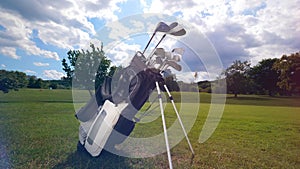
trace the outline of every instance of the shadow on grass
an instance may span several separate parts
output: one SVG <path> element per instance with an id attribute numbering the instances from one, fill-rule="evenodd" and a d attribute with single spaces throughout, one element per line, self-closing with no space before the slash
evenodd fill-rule
<path id="1" fill-rule="evenodd" d="M 227 96 L 226 99 L 226 104 L 231 104 L 248 105 L 267 106 L 280 106 L 299 107 L 300 105 L 299 103 L 300 97 L 293 97 L 275 96 L 271 97 L 271 96 L 250 95 L 241 95 L 237 97 L 231 96 Z"/>
<path id="2" fill-rule="evenodd" d="M 112 168 L 116 169 L 120 168 L 130 168 L 127 161 L 128 159 L 125 157 L 123 157 L 116 155 L 104 150 L 101 153 L 99 157 L 92 157 L 87 151 L 82 148 L 78 148 L 77 151 L 74 152 L 68 156 L 67 160 L 54 166 L 53 169 L 70 168 L 95 168 L 99 169 L 104 168 Z"/>
<path id="3" fill-rule="evenodd" d="M 38 102 L 43 103 L 73 103 L 73 101 L 71 100 L 10 100 L 6 101 L 4 100 L 0 100 L 0 103 L 34 103 Z"/>
<path id="4" fill-rule="evenodd" d="M 6 148 L 2 141 L 0 139 L 0 168 L 11 168 L 10 165 L 10 160 L 8 156 Z"/>
<path id="5" fill-rule="evenodd" d="M 242 100 L 255 101 L 265 101 L 272 100 L 272 99 L 270 96 L 269 98 L 265 97 L 256 97 L 251 95 L 249 96 L 240 96 L 236 97 L 232 96 L 227 96 L 226 99 L 238 100 Z"/>

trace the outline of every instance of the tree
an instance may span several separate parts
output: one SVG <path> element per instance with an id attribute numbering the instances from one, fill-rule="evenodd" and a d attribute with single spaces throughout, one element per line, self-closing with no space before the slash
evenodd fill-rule
<path id="1" fill-rule="evenodd" d="M 211 93 L 211 82 L 207 80 L 203 81 L 200 81 L 196 84 L 198 84 L 199 92 L 206 92 Z"/>
<path id="2" fill-rule="evenodd" d="M 250 76 L 253 80 L 257 88 L 256 89 L 260 92 L 258 93 L 263 93 L 263 91 L 267 91 L 270 96 L 273 96 L 277 91 L 278 93 L 279 89 L 277 85 L 279 75 L 276 70 L 273 69 L 273 67 L 274 63 L 279 59 L 275 58 L 273 59 L 265 59 L 261 61 L 255 66 L 250 70 Z"/>
<path id="3" fill-rule="evenodd" d="M 35 86 L 36 76 L 28 76 L 28 86 L 26 87 L 31 88 L 35 88 Z"/>
<path id="4" fill-rule="evenodd" d="M 27 86 L 29 88 L 44 88 L 48 87 L 46 86 L 46 82 L 41 79 L 42 78 L 38 78 L 35 76 L 27 76 L 29 82 Z"/>
<path id="5" fill-rule="evenodd" d="M 10 89 L 17 90 L 26 86 L 27 84 L 26 74 L 22 72 L 14 71 L 12 71 L 0 70 L 0 90 L 5 93 L 8 93 Z"/>
<path id="6" fill-rule="evenodd" d="M 53 82 L 51 82 L 49 86 L 49 88 L 53 89 L 57 89 L 58 88 L 58 84 Z"/>
<path id="7" fill-rule="evenodd" d="M 286 90 L 289 94 L 293 93 L 297 93 L 300 94 L 300 57 L 299 53 L 295 53 L 288 56 L 287 55 L 283 55 L 280 59 L 275 62 L 273 68 L 275 70 L 279 73 L 279 81 L 277 84 L 281 89 Z"/>
<path id="8" fill-rule="evenodd" d="M 176 81 L 176 75 L 170 72 L 172 71 L 169 70 L 167 70 L 163 73 L 165 73 L 165 83 L 167 87 L 169 90 L 170 91 L 179 91 L 180 89 L 178 83 Z"/>
<path id="9" fill-rule="evenodd" d="M 238 94 L 243 93 L 247 93 L 248 91 L 246 90 L 250 90 L 249 79 L 247 75 L 247 74 L 250 69 L 250 63 L 247 61 L 242 62 L 238 60 L 235 60 L 232 65 L 226 69 L 223 73 L 225 75 L 226 79 L 227 87 L 227 91 L 229 91 L 233 93 L 236 98 Z"/>
<path id="10" fill-rule="evenodd" d="M 35 82 L 35 88 L 45 88 L 45 86 L 43 80 L 40 78 L 38 78 Z"/>
<path id="11" fill-rule="evenodd" d="M 98 88 L 103 82 L 106 76 L 112 76 L 117 67 L 111 66 L 111 62 L 105 55 L 103 48 L 103 43 L 100 49 L 95 47 L 94 44 L 90 44 L 91 51 L 87 50 L 71 50 L 67 53 L 68 57 L 67 56 L 68 62 L 65 58 L 62 61 L 63 70 L 65 71 L 67 75 L 64 80 L 75 83 L 75 84 L 80 85 L 75 87 L 78 87 L 90 90 Z"/>

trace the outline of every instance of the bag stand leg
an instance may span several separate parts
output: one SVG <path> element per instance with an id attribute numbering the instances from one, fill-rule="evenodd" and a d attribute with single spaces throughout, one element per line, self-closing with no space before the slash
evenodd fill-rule
<path id="1" fill-rule="evenodd" d="M 161 94 L 160 89 L 158 83 L 159 82 L 156 82 L 156 86 L 158 93 L 158 95 L 160 106 L 162 119 L 164 132 L 165 140 L 167 151 L 168 158 L 169 164 L 169 168 L 172 169 L 173 169 L 172 164 L 172 162 L 170 150 L 168 141 L 167 130 L 164 116 L 164 112 L 163 107 Z"/>
<path id="2" fill-rule="evenodd" d="M 188 137 L 182 122 L 179 114 L 175 105 L 173 98 L 168 89 L 166 85 L 164 85 L 164 87 L 165 89 L 168 94 L 170 100 L 172 104 L 177 116 L 183 131 L 189 146 L 193 156 L 194 158 L 194 152 L 191 144 Z"/>

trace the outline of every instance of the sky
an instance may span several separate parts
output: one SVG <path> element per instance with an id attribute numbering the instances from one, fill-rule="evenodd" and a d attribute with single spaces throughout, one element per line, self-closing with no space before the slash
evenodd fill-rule
<path id="1" fill-rule="evenodd" d="M 214 79 L 220 71 L 214 70 L 227 68 L 234 60 L 250 61 L 253 66 L 263 59 L 270 58 L 278 58 L 285 54 L 300 52 L 300 0 L 269 0 L 265 1 L 253 0 L 224 0 L 196 0 L 186 1 L 166 0 L 162 1 L 158 0 L 62 0 L 58 1 L 40 0 L 1 0 L 0 5 L 0 69 L 16 70 L 45 79 L 59 79 L 65 74 L 62 69 L 61 60 L 67 57 L 68 50 L 86 49 L 91 40 L 95 40 L 96 46 L 100 40 L 105 47 L 105 51 L 115 65 L 123 64 L 132 58 L 136 51 L 142 51 L 159 21 L 170 23 L 175 21 L 187 27 L 187 37 L 167 37 L 161 46 L 169 50 L 175 47 L 184 47 L 186 50 L 181 63 L 184 67 L 183 72 L 178 72 L 178 78 L 187 81 L 192 81 L 194 72 L 198 72 L 198 80 Z M 156 44 L 160 37 L 156 37 L 152 43 Z"/>

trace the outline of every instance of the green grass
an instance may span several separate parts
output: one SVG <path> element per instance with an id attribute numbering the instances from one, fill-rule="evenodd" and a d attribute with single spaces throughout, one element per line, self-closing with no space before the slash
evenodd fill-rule
<path id="1" fill-rule="evenodd" d="M 210 139 L 200 145 L 198 141 L 200 133 L 210 107 L 211 94 L 201 93 L 200 97 L 201 103 L 196 122 L 189 133 L 189 137 L 196 154 L 191 164 L 191 155 L 185 138 L 171 150 L 173 164 L 174 168 L 300 168 L 300 98 L 259 96 L 253 95 L 242 95 L 238 98 L 228 95 L 225 108 L 220 124 Z M 117 156 L 106 152 L 98 158 L 91 158 L 87 155 L 81 154 L 76 151 L 78 136 L 78 122 L 74 117 L 74 110 L 70 90 L 27 90 L 13 91 L 7 94 L 0 93 L 0 168 L 7 167 L 8 163 L 10 168 L 168 168 L 167 156 L 165 153 L 151 158 L 135 159 Z M 131 136 L 140 137 L 147 137 L 162 132 L 161 120 L 159 118 L 148 124 L 138 124 Z M 166 106 L 166 116 L 168 127 L 177 119 L 170 105 Z M 184 100 L 185 104 L 192 106 L 196 104 L 193 97 Z M 175 100 L 180 100 L 180 93 L 173 93 Z M 189 96 L 191 93 L 183 93 Z"/>

